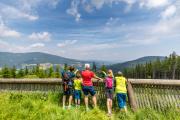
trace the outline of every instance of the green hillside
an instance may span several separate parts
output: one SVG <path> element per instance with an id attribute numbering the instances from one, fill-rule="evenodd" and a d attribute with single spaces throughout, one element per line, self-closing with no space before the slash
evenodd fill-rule
<path id="1" fill-rule="evenodd" d="M 67 63 L 70 64 L 81 63 L 85 63 L 85 61 L 78 60 L 66 58 L 58 56 L 45 53 L 36 52 L 26 53 L 12 53 L 4 52 L 0 52 L 0 67 L 5 66 L 3 65 L 13 66 L 13 65 L 17 66 L 21 66 L 23 64 L 35 64 L 44 63 L 61 64 Z"/>
<path id="2" fill-rule="evenodd" d="M 133 67 L 134 67 L 138 64 L 144 64 L 148 62 L 152 61 L 152 62 L 158 59 L 162 60 L 166 58 L 162 56 L 146 56 L 148 57 L 144 57 L 134 60 L 121 63 L 119 63 L 107 66 L 107 68 L 111 69 L 115 72 L 120 71 L 118 70 L 122 71 L 124 68 Z"/>

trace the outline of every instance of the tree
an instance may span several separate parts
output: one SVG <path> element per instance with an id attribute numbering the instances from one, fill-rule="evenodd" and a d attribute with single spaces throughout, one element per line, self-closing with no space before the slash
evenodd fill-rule
<path id="1" fill-rule="evenodd" d="M 21 68 L 18 72 L 17 77 L 20 78 L 24 77 L 24 70 L 22 69 Z"/>
<path id="2" fill-rule="evenodd" d="M 37 64 L 35 69 L 35 73 L 38 77 L 39 76 L 39 72 L 40 68 L 39 70 L 39 64 Z"/>
<path id="3" fill-rule="evenodd" d="M 39 72 L 38 77 L 41 78 L 45 78 L 46 77 L 45 73 L 43 69 L 40 69 Z"/>
<path id="4" fill-rule="evenodd" d="M 55 74 L 55 78 L 60 78 L 60 66 L 58 64 L 56 67 Z"/>
<path id="5" fill-rule="evenodd" d="M 14 65 L 13 68 L 11 70 L 11 76 L 12 78 L 16 78 L 16 67 Z"/>
<path id="6" fill-rule="evenodd" d="M 102 65 L 101 67 L 101 71 L 107 72 L 107 69 L 105 65 Z"/>
<path id="7" fill-rule="evenodd" d="M 53 77 L 53 71 L 54 73 L 53 66 L 52 66 L 49 68 L 49 72 L 48 77 Z"/>
<path id="8" fill-rule="evenodd" d="M 6 66 L 2 69 L 2 77 L 5 78 L 10 78 L 11 77 L 11 73 L 9 68 Z"/>
<path id="9" fill-rule="evenodd" d="M 95 62 L 93 62 L 92 69 L 95 73 L 97 72 L 97 68 Z"/>
<path id="10" fill-rule="evenodd" d="M 66 62 L 64 65 L 64 70 L 67 70 L 68 68 L 68 66 Z"/>
<path id="11" fill-rule="evenodd" d="M 25 75 L 28 75 L 29 71 L 26 65 L 25 70 Z"/>

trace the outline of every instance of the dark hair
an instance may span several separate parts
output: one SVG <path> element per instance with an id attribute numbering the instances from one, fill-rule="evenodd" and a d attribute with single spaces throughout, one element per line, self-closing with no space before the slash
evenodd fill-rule
<path id="1" fill-rule="evenodd" d="M 76 74 L 77 79 L 78 78 L 81 78 L 81 73 L 78 71 Z"/>
<path id="2" fill-rule="evenodd" d="M 74 71 L 75 68 L 72 66 L 70 66 L 69 69 L 71 72 Z"/>

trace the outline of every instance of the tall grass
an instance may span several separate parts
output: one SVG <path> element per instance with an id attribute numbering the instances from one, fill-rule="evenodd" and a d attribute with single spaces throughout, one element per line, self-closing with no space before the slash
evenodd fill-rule
<path id="1" fill-rule="evenodd" d="M 21 92 L 23 93 L 17 92 L 1 92 L 0 95 L 0 119 L 5 120 L 9 119 L 16 120 L 69 120 L 108 120 L 110 119 L 106 114 L 106 110 L 98 109 L 93 109 L 85 113 L 85 109 L 82 104 L 81 108 L 77 109 L 75 107 L 70 110 L 63 110 L 60 104 L 60 99 L 58 99 L 62 96 L 58 93 L 49 93 Z M 129 110 L 130 111 L 126 114 L 121 112 L 115 111 L 111 119 L 117 120 L 180 120 L 180 111 L 174 109 L 170 109 L 164 112 L 157 112 L 151 109 L 145 109 L 137 111 L 135 114 Z"/>

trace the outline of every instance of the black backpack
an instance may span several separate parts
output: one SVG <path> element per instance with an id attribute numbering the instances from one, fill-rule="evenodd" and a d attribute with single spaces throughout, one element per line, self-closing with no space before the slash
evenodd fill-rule
<path id="1" fill-rule="evenodd" d="M 66 71 L 65 73 L 64 71 L 63 75 L 62 79 L 63 77 L 63 83 L 64 89 L 65 91 L 71 88 L 73 88 L 73 82 Z"/>

